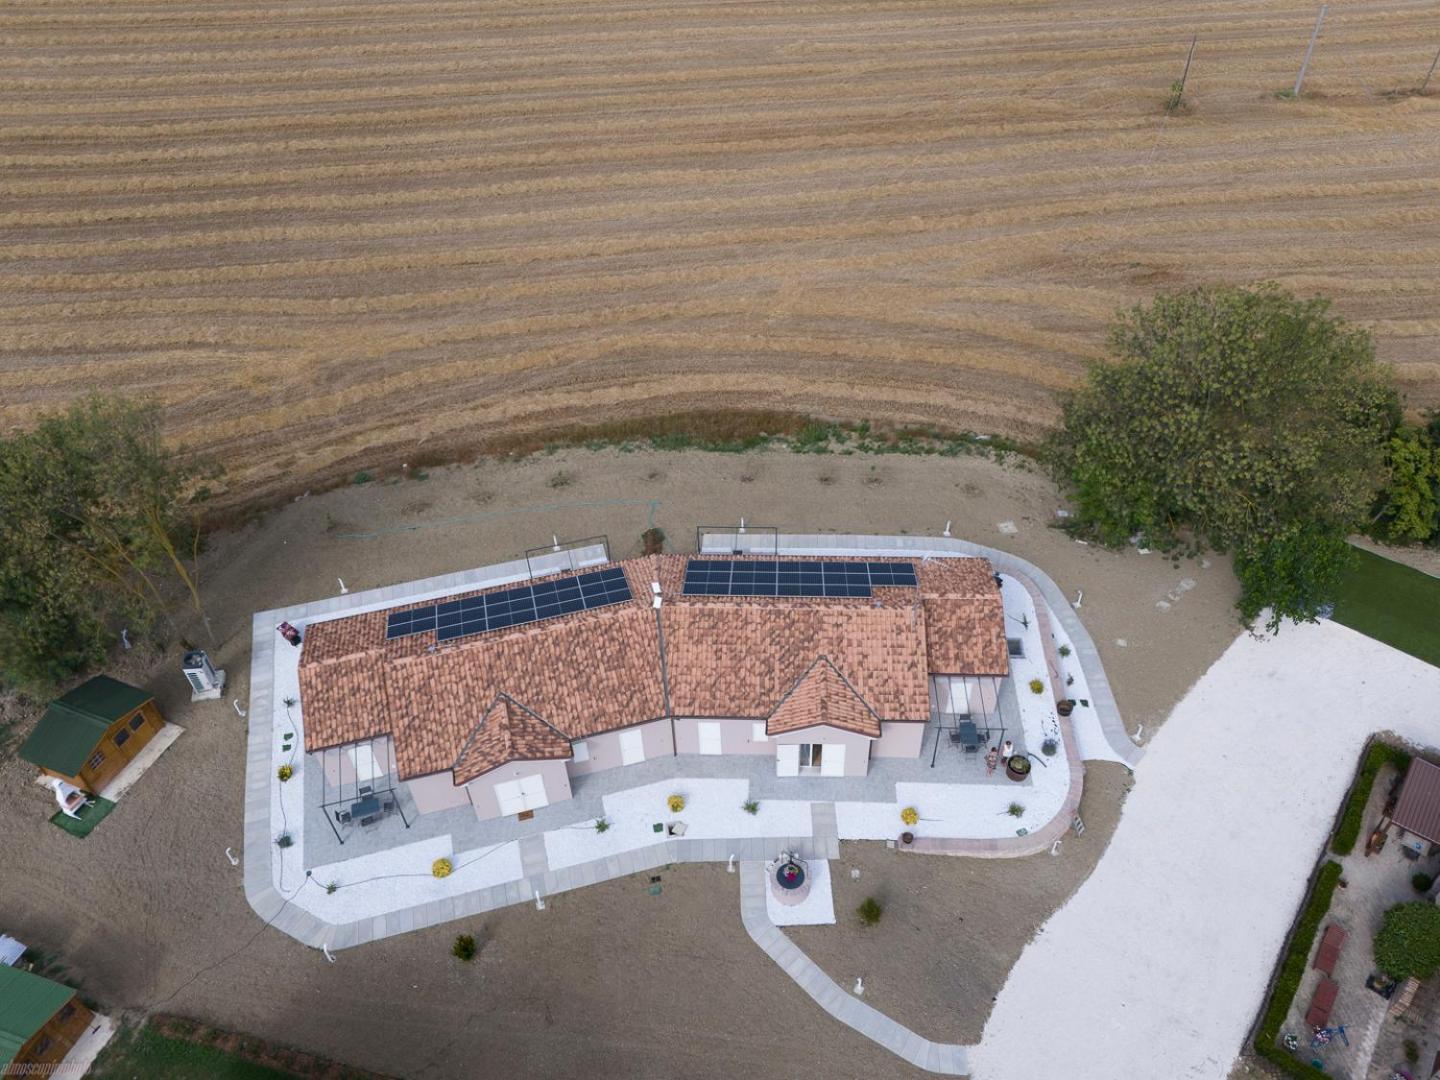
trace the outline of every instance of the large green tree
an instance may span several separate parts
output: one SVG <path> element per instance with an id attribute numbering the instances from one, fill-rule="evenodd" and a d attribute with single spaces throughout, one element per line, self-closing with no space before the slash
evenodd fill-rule
<path id="1" fill-rule="evenodd" d="M 1403 427 L 1389 439 L 1387 456 L 1388 478 L 1375 518 L 1377 525 L 1376 536 L 1393 543 L 1427 542 L 1440 533 L 1440 446 L 1436 445 L 1428 429 L 1421 427 Z"/>
<path id="2" fill-rule="evenodd" d="M 1048 444 L 1049 462 L 1074 495 L 1080 524 L 1107 543 L 1117 544 L 1137 535 L 1150 545 L 1169 546 L 1182 539 L 1234 554 L 1242 588 L 1240 611 L 1247 624 L 1268 608 L 1272 630 L 1285 618 L 1311 619 L 1332 599 L 1346 564 L 1348 532 L 1364 522 L 1385 474 L 1386 441 L 1399 419 L 1398 398 L 1388 371 L 1376 362 L 1369 334 L 1331 315 L 1324 299 L 1299 300 L 1273 284 L 1252 289 L 1216 287 L 1163 296 L 1119 316 L 1110 337 L 1113 359 L 1092 365 L 1085 385 L 1062 398 L 1063 422 Z"/>
<path id="3" fill-rule="evenodd" d="M 95 396 L 77 403 L 63 413 L 44 417 L 35 429 L 0 441 L 0 675 L 7 684 L 42 694 L 70 674 L 100 662 L 120 625 L 141 632 L 150 628 L 178 585 L 197 613 L 203 614 L 193 566 L 200 532 L 192 496 L 202 467 L 181 459 L 163 442 L 157 409 L 152 405 Z"/>
<path id="4" fill-rule="evenodd" d="M 1426 979 L 1440 969 L 1440 906 L 1428 901 L 1412 901 L 1392 907 L 1384 915 L 1380 931 L 1376 934 L 1373 945 L 1376 966 L 1393 978 L 1400 979 L 1411 977 Z"/>

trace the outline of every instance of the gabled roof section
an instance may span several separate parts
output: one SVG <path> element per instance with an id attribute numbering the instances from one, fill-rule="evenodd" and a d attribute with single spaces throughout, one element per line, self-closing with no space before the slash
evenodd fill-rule
<path id="1" fill-rule="evenodd" d="M 931 674 L 1004 676 L 1009 673 L 1008 649 L 1006 644 L 1003 603 L 992 565 L 988 559 L 962 557 L 933 559 L 918 563 L 917 574 L 924 613 L 926 640 L 926 665 Z"/>
<path id="2" fill-rule="evenodd" d="M 77 775 L 111 724 L 152 699 L 152 695 L 105 675 L 97 675 L 64 695 L 50 705 L 20 750 L 21 759 L 68 776 Z"/>
<path id="3" fill-rule="evenodd" d="M 76 994 L 75 990 L 18 968 L 0 965 L 0 1067 L 10 1064 L 23 1046 Z"/>
<path id="4" fill-rule="evenodd" d="M 1440 843 L 1440 768 L 1419 757 L 1413 758 L 1407 770 L 1392 820 L 1395 825 L 1432 843 Z"/>
<path id="5" fill-rule="evenodd" d="M 817 725 L 824 725 L 877 739 L 881 733 L 880 718 L 826 655 L 819 656 L 779 703 L 766 721 L 766 734 L 773 736 Z"/>
<path id="6" fill-rule="evenodd" d="M 471 732 L 453 765 L 455 785 L 462 785 L 487 772 L 513 761 L 567 759 L 574 756 L 570 740 L 541 717 L 503 692 L 497 696 Z"/>

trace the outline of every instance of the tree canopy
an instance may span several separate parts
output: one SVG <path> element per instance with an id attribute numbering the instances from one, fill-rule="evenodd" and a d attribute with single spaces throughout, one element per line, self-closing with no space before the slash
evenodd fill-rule
<path id="1" fill-rule="evenodd" d="M 199 533 L 190 495 L 201 467 L 181 461 L 163 442 L 155 406 L 95 396 L 74 404 L 67 412 L 43 417 L 36 429 L 0 441 L 0 605 L 0 675 L 7 684 L 43 694 L 68 675 L 100 662 L 120 626 L 146 631 L 165 606 L 165 586 L 182 583 L 197 611 L 201 608 L 192 566 Z"/>
<path id="2" fill-rule="evenodd" d="M 1268 607 L 1272 630 L 1285 618 L 1311 619 L 1331 600 L 1346 565 L 1348 532 L 1365 522 L 1384 477 L 1387 441 L 1399 420 L 1399 403 L 1388 371 L 1376 362 L 1369 334 L 1329 314 L 1327 300 L 1299 300 L 1274 284 L 1251 289 L 1216 287 L 1163 296 L 1119 316 L 1109 339 L 1114 359 L 1091 366 L 1085 385 L 1062 398 L 1062 425 L 1047 445 L 1051 466 L 1075 496 L 1078 522 L 1107 544 L 1120 544 L 1135 536 L 1153 546 L 1170 547 L 1185 537 L 1198 546 L 1233 552 L 1242 588 L 1240 612 L 1248 625 Z"/>
<path id="3" fill-rule="evenodd" d="M 1426 901 L 1412 901 L 1392 907 L 1384 915 L 1381 928 L 1374 939 L 1373 948 L 1376 965 L 1395 980 L 1411 977 L 1427 979 L 1440 969 L 1440 905 Z"/>

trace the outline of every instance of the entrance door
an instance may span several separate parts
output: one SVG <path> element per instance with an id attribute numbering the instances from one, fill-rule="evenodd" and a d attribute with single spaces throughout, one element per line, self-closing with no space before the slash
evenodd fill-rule
<path id="1" fill-rule="evenodd" d="M 522 777 L 519 782 L 521 794 L 524 800 L 526 810 L 534 810 L 548 805 L 548 797 L 546 793 L 543 778 L 540 774 Z"/>
<path id="2" fill-rule="evenodd" d="M 798 764 L 801 772 L 813 774 L 821 773 L 826 752 L 825 744 L 800 744 Z"/>
<path id="3" fill-rule="evenodd" d="M 842 744 L 828 744 L 825 748 L 820 770 L 822 776 L 831 776 L 838 777 L 844 775 L 844 767 L 846 746 Z"/>
<path id="4" fill-rule="evenodd" d="M 622 766 L 641 762 L 645 760 L 645 753 L 642 732 L 632 729 L 620 732 L 619 741 Z"/>
<path id="5" fill-rule="evenodd" d="M 699 753 L 703 755 L 720 755 L 722 751 L 722 743 L 721 724 L 713 722 L 700 722 L 698 726 L 699 742 Z"/>

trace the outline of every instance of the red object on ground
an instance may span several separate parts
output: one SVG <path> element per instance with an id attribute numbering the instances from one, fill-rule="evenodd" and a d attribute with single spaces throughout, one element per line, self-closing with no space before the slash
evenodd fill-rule
<path id="1" fill-rule="evenodd" d="M 1333 978 L 1325 976 L 1318 985 L 1306 1016 L 1306 1023 L 1313 1028 L 1322 1028 L 1328 1026 L 1329 1017 L 1338 995 L 1339 985 Z"/>
<path id="2" fill-rule="evenodd" d="M 1333 977 L 1335 964 L 1348 937 L 1348 932 L 1332 922 L 1326 929 L 1311 967 Z"/>

